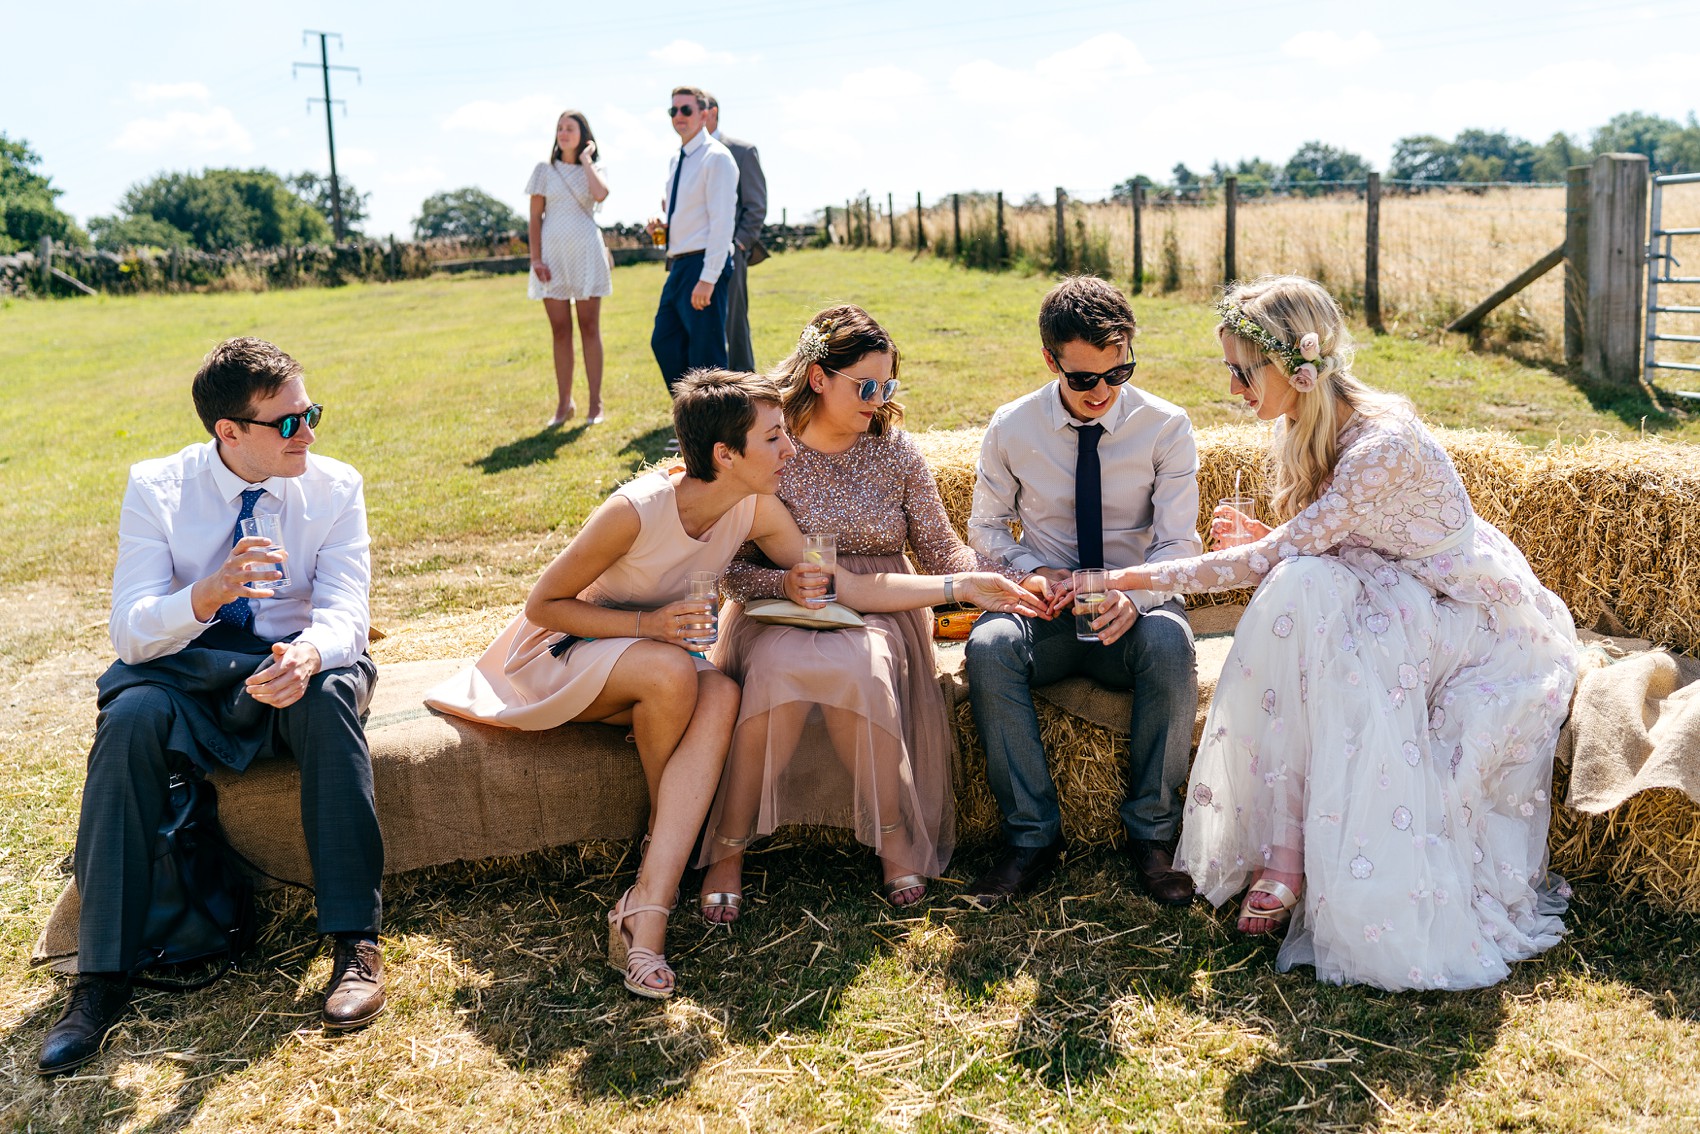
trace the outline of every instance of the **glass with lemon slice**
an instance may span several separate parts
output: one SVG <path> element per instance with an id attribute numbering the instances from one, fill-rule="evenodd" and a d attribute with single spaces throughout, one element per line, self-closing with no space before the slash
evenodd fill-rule
<path id="1" fill-rule="evenodd" d="M 832 533 L 811 533 L 806 535 L 805 561 L 826 574 L 826 593 L 820 597 L 831 603 L 837 601 L 836 584 L 836 535 Z"/>

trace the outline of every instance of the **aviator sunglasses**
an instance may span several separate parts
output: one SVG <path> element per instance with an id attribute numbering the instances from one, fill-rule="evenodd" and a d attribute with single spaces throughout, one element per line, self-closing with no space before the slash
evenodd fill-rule
<path id="1" fill-rule="evenodd" d="M 1101 379 L 1108 387 L 1116 387 L 1126 383 L 1130 380 L 1137 366 L 1137 359 L 1130 357 L 1128 362 L 1100 373 L 1059 371 L 1071 389 L 1078 392 L 1085 392 L 1093 390 Z M 1058 362 L 1054 354 L 1050 356 L 1053 362 Z"/>
<path id="2" fill-rule="evenodd" d="M 688 104 L 683 106 L 672 106 L 668 108 L 668 114 L 671 119 L 682 115 L 688 118 L 693 116 L 695 112 L 695 107 Z"/>
<path id="3" fill-rule="evenodd" d="M 1265 361 L 1254 364 L 1248 367 L 1243 367 L 1231 362 L 1223 361 L 1230 373 L 1231 381 L 1250 389 L 1255 389 L 1252 376 L 1269 363 Z"/>
<path id="4" fill-rule="evenodd" d="M 290 439 L 298 432 L 303 424 L 310 429 L 316 429 L 321 419 L 324 407 L 320 404 L 313 404 L 303 411 L 284 415 L 272 421 L 265 421 L 243 418 L 229 419 L 244 424 L 265 426 L 277 429 L 283 439 Z"/>
<path id="5" fill-rule="evenodd" d="M 877 392 L 883 402 L 890 402 L 899 387 L 899 381 L 896 377 L 882 381 L 875 379 L 859 379 L 843 372 L 823 365 L 822 369 L 858 384 L 858 397 L 865 402 L 872 402 Z"/>

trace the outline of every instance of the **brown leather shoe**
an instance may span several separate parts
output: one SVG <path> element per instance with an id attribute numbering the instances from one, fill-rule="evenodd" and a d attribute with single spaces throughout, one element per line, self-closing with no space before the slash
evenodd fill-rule
<path id="1" fill-rule="evenodd" d="M 994 864 L 974 881 L 959 897 L 970 904 L 980 908 L 987 908 L 1029 892 L 1051 873 L 1061 858 L 1064 844 L 1060 838 L 1046 847 L 1005 847 Z"/>
<path id="2" fill-rule="evenodd" d="M 1140 887 L 1154 900 L 1160 904 L 1172 906 L 1184 906 L 1191 903 L 1195 895 L 1193 882 L 1190 876 L 1174 868 L 1172 847 L 1165 841 L 1157 840 L 1129 839 L 1126 846 L 1126 852 Z"/>
<path id="3" fill-rule="evenodd" d="M 382 983 L 383 967 L 381 949 L 376 942 L 335 938 L 332 975 L 325 991 L 325 1001 L 322 1015 L 324 1026 L 332 1030 L 350 1030 L 365 1026 L 380 1014 L 386 1005 Z"/>
<path id="4" fill-rule="evenodd" d="M 131 999 L 131 984 L 122 974 L 83 974 L 73 985 L 64 1012 L 47 1033 L 38 1059 L 37 1074 L 44 1076 L 57 1075 L 80 1067 L 97 1056 L 109 1031 L 122 1016 Z"/>

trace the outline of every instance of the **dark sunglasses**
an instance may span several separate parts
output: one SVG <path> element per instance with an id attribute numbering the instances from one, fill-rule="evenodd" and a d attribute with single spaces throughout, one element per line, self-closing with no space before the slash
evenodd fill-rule
<path id="1" fill-rule="evenodd" d="M 1062 376 L 1073 391 L 1085 392 L 1093 390 L 1101 379 L 1108 387 L 1116 387 L 1126 383 L 1130 380 L 1137 366 L 1137 359 L 1130 358 L 1128 362 L 1101 373 L 1089 372 L 1073 372 L 1061 371 Z M 1053 354 L 1052 361 L 1057 361 Z"/>
<path id="2" fill-rule="evenodd" d="M 682 115 L 687 118 L 692 117 L 695 113 L 695 107 L 688 104 L 684 106 L 671 106 L 668 110 L 668 114 L 671 119 Z"/>
<path id="3" fill-rule="evenodd" d="M 324 407 L 320 404 L 313 404 L 303 411 L 284 415 L 272 421 L 264 421 L 242 418 L 229 419 L 244 424 L 265 426 L 277 429 L 283 439 L 290 439 L 298 432 L 303 424 L 310 429 L 316 429 L 321 419 Z"/>
<path id="4" fill-rule="evenodd" d="M 1249 389 L 1253 387 L 1252 375 L 1269 363 L 1261 362 L 1248 367 L 1242 367 L 1231 362 L 1224 361 L 1224 365 L 1228 368 L 1232 382 L 1236 382 Z"/>
<path id="5" fill-rule="evenodd" d="M 865 402 L 872 402 L 877 392 L 883 402 L 890 402 L 899 387 L 899 380 L 895 377 L 883 381 L 873 379 L 859 379 L 835 369 L 823 366 L 822 369 L 852 381 L 858 383 L 858 397 Z"/>

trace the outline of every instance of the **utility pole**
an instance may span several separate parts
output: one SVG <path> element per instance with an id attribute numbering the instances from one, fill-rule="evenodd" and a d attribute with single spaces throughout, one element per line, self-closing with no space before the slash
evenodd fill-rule
<path id="1" fill-rule="evenodd" d="M 301 67 L 317 67 L 321 70 L 323 85 L 323 97 L 307 99 L 309 114 L 313 103 L 324 102 L 330 165 L 330 182 L 333 216 L 334 240 L 339 243 L 344 242 L 345 232 L 339 181 L 336 166 L 332 106 L 333 102 L 343 105 L 345 118 L 347 114 L 346 100 L 331 98 L 329 73 L 331 69 L 354 71 L 359 82 L 359 69 L 355 67 L 328 64 L 327 38 L 335 36 L 339 42 L 339 51 L 342 46 L 341 33 L 305 30 L 303 34 L 303 44 L 311 36 L 318 36 L 321 53 L 319 64 L 298 62 L 292 65 L 292 79 Z"/>

